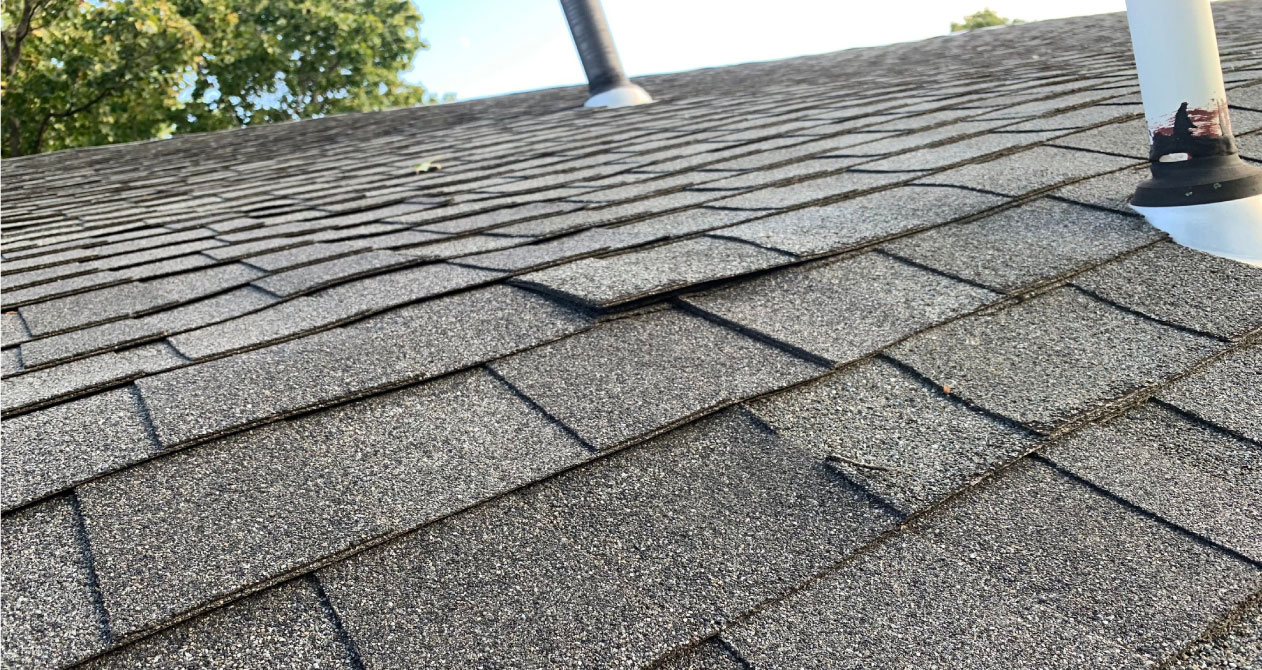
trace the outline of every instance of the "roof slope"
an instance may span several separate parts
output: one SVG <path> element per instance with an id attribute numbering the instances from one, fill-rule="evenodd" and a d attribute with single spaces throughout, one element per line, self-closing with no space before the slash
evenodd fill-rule
<path id="1" fill-rule="evenodd" d="M 583 92 L 570 89 L 45 155 L 3 163 L 3 652 L 8 668 L 559 666 L 764 667 L 1206 667 L 1262 665 L 1257 653 L 1262 580 L 1262 271 L 1177 247 L 1125 207 L 1145 168 L 1144 128 L 1123 16 L 1109 15 L 1025 25 L 871 49 L 647 78 L 658 104 L 621 110 L 574 109 Z M 1215 3 L 1238 143 L 1247 157 L 1262 160 L 1262 2 Z"/>

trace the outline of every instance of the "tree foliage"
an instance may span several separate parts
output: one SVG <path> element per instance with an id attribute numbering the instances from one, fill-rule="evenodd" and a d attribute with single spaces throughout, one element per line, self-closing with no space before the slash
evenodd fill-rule
<path id="1" fill-rule="evenodd" d="M 411 105 L 431 101 L 423 88 L 401 81 L 399 73 L 407 68 L 415 52 L 428 46 L 419 35 L 420 15 L 408 0 L 9 0 L 3 6 L 3 154 L 13 156 L 71 147 L 148 139 L 178 133 L 222 129 L 331 114 Z"/>
<path id="2" fill-rule="evenodd" d="M 950 26 L 950 32 L 970 31 L 986 27 L 1018 24 L 1024 22 L 1019 19 L 1010 19 L 999 16 L 996 12 L 988 8 L 984 9 L 965 17 L 960 23 L 952 22 Z"/>

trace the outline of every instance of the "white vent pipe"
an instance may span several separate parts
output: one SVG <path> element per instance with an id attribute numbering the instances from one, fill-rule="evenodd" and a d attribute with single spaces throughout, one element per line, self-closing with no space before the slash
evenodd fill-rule
<path id="1" fill-rule="evenodd" d="M 560 0 L 588 81 L 590 97 L 584 105 L 588 107 L 621 107 L 648 103 L 654 101 L 644 89 L 630 82 L 624 71 L 612 39 L 604 12 L 599 0 Z"/>
<path id="2" fill-rule="evenodd" d="M 1262 171 L 1240 160 L 1231 131 L 1226 98 L 1209 0 L 1127 0 L 1127 12 L 1149 134 L 1152 178 L 1140 184 L 1130 204 L 1154 226 L 1170 234 L 1175 241 L 1194 249 L 1262 266 Z"/>

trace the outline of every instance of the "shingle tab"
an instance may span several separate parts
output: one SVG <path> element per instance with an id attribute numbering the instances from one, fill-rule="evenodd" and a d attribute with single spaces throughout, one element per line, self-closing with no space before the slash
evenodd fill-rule
<path id="1" fill-rule="evenodd" d="M 947 187 L 906 186 L 847 200 L 831 205 L 794 210 L 718 231 L 718 235 L 737 238 L 803 256 L 809 256 L 842 250 L 893 235 L 939 224 L 980 212 L 1007 202 L 1004 197 Z"/>
<path id="2" fill-rule="evenodd" d="M 784 254 L 735 241 L 706 237 L 700 237 L 643 250 L 602 258 L 585 259 L 523 275 L 514 281 L 546 290 L 581 302 L 594 308 L 607 308 L 664 292 L 757 271 L 791 262 L 792 258 Z"/>
<path id="3" fill-rule="evenodd" d="M 3 328 L 0 339 L 5 347 L 22 343 L 30 339 L 30 335 L 19 313 L 15 311 L 4 311 L 2 320 Z"/>
<path id="4" fill-rule="evenodd" d="M 865 362 L 825 379 L 751 403 L 751 409 L 790 443 L 822 461 L 829 460 L 844 476 L 908 515 L 938 501 L 987 471 L 1032 449 L 1034 444 L 1022 434 L 944 399 L 885 361 Z"/>
<path id="5" fill-rule="evenodd" d="M 879 254 L 870 253 L 838 261 L 784 270 L 725 289 L 684 298 L 686 302 L 719 317 L 839 364 L 865 356 L 916 332 L 999 299 L 1000 295 L 905 264 Z"/>
<path id="6" fill-rule="evenodd" d="M 639 233 L 622 229 L 609 229 L 597 228 L 583 231 L 573 235 L 536 244 L 529 244 L 456 259 L 456 263 L 505 271 L 518 271 L 529 268 L 554 264 L 572 258 L 585 256 L 608 250 L 635 246 L 661 238 L 651 233 Z"/>
<path id="7" fill-rule="evenodd" d="M 752 667 L 781 668 L 830 667 L 1044 668 L 1129 667 L 1134 661 L 1126 651 L 1098 633 L 1085 621 L 1064 618 L 1041 604 L 1035 596 L 1007 586 L 970 562 L 951 555 L 906 532 L 895 539 L 856 557 L 835 572 L 722 634 Z"/>
<path id="8" fill-rule="evenodd" d="M 1107 490 L 1182 527 L 1187 528 L 1262 563 L 1262 487 L 1257 486 L 1262 474 L 1262 453 L 1258 447 L 1195 424 L 1173 412 L 1148 404 L 1104 425 L 1091 425 L 1047 450 L 1047 456 L 1061 466 Z"/>
<path id="9" fill-rule="evenodd" d="M 1069 621 L 1083 622 L 1099 635 L 1140 656 L 1143 664 L 1154 664 L 1183 647 L 1246 596 L 1262 586 L 1262 570 L 1191 539 L 1187 535 L 1129 509 L 1039 464 L 1008 473 L 951 502 L 939 513 L 923 517 L 916 531 L 950 554 L 969 561 L 1017 592 L 1025 592 Z"/>
<path id="10" fill-rule="evenodd" d="M 67 499 L 56 499 L 3 518 L 3 594 L 0 600 L 4 623 L 0 636 L 2 642 L 5 668 L 38 668 L 63 666 L 104 648 L 97 616 L 93 604 L 82 550 L 76 539 L 72 509 Z"/>
<path id="11" fill-rule="evenodd" d="M 780 443 L 735 410 L 548 482 L 494 501 L 384 547 L 319 572 L 329 595 L 369 666 L 392 667 L 510 665 L 516 667 L 581 667 L 642 666 L 682 644 L 705 637 L 722 621 L 785 589 L 850 552 L 894 522 L 821 470 L 814 460 Z"/>
<path id="12" fill-rule="evenodd" d="M 355 305 L 309 297 L 298 297 L 237 318 L 171 337 L 170 343 L 184 355 L 193 359 L 200 359 L 287 339 L 343 321 L 361 312 Z"/>
<path id="13" fill-rule="evenodd" d="M 1137 160 L 1083 151 L 1051 147 L 1037 147 L 1032 149 L 984 163 L 973 163 L 925 178 L 919 183 L 952 185 L 979 189 L 1014 196 L 1021 195 L 1061 183 L 1098 175 L 1135 164 Z"/>
<path id="14" fill-rule="evenodd" d="M 91 291 L 24 306 L 19 311 L 33 335 L 40 336 L 86 326 L 128 316 L 155 308 L 170 301 L 168 297 L 148 286 L 138 283 L 129 283 Z"/>
<path id="15" fill-rule="evenodd" d="M 1262 269 L 1203 253 L 1172 243 L 1160 243 L 1076 278 L 1073 283 L 1108 300 L 1162 320 L 1224 337 L 1238 338 L 1262 327 Z"/>
<path id="16" fill-rule="evenodd" d="M 1048 199 L 1041 199 L 976 221 L 948 225 L 891 242 L 882 247 L 890 252 L 965 279 L 1003 290 L 1014 291 L 1112 257 L 1161 238 L 1162 233 L 1139 219 Z"/>
<path id="17" fill-rule="evenodd" d="M 274 252 L 248 258 L 245 262 L 251 265 L 268 271 L 275 272 L 288 269 L 295 266 L 313 263 L 336 257 L 352 254 L 369 246 L 366 241 L 349 242 L 317 243 Z"/>
<path id="18" fill-rule="evenodd" d="M 866 172 L 849 171 L 836 175 L 812 179 L 784 186 L 758 190 L 709 203 L 715 206 L 751 209 L 780 208 L 791 207 L 829 198 L 834 198 L 849 193 L 871 189 L 901 181 L 909 180 L 919 174 L 915 172 Z"/>
<path id="19" fill-rule="evenodd" d="M 96 563 L 106 601 L 119 631 L 137 630 L 186 609 L 321 559 L 384 534 L 402 532 L 590 457 L 590 452 L 485 371 L 474 371 L 287 422 L 274 424 L 206 446 L 184 451 L 82 486 L 79 493 L 94 543 Z"/>
<path id="20" fill-rule="evenodd" d="M 891 355 L 963 398 L 1045 433 L 1079 417 L 1103 412 L 1143 390 L 1192 368 L 1196 363 L 1226 346 L 1222 343 L 1161 325 L 1098 302 L 1074 289 L 1062 288 L 993 314 L 967 317 L 923 333 L 891 348 Z"/>
<path id="21" fill-rule="evenodd" d="M 244 600 L 229 605 L 206 616 L 159 633 L 85 665 L 86 670 L 143 670 L 189 668 L 230 668 L 246 670 L 353 669 L 347 651 L 322 609 L 313 587 L 308 580 L 296 580 Z"/>
<path id="22" fill-rule="evenodd" d="M 21 346 L 23 359 L 28 368 L 41 367 L 107 350 L 115 350 L 124 346 L 159 337 L 162 331 L 149 322 L 135 319 L 126 319 L 27 342 Z"/>
<path id="23" fill-rule="evenodd" d="M 446 263 L 435 263 L 374 276 L 325 289 L 319 292 L 316 297 L 335 303 L 357 305 L 365 310 L 378 310 L 408 303 L 460 289 L 465 289 L 490 282 L 501 276 L 500 272 L 465 267 Z"/>
<path id="24" fill-rule="evenodd" d="M 138 376 L 143 371 L 129 359 L 117 353 L 106 353 L 9 378 L 2 380 L 3 394 L 0 394 L 5 412 L 41 406 L 61 398 L 85 393 L 100 387 L 123 382 Z"/>
<path id="25" fill-rule="evenodd" d="M 159 439 L 168 446 L 221 433 L 305 409 L 398 386 L 486 361 L 585 328 L 587 322 L 545 300 L 514 288 L 498 286 L 423 303 L 342 328 L 140 379 L 137 384 L 148 406 Z M 502 319 L 503 314 L 514 314 L 512 322 Z"/>
<path id="26" fill-rule="evenodd" d="M 182 306 L 152 314 L 142 318 L 146 323 L 167 332 L 177 332 L 196 328 L 242 315 L 262 308 L 277 302 L 276 298 L 253 287 L 247 286 Z"/>
<path id="27" fill-rule="evenodd" d="M 366 253 L 351 255 L 270 275 L 254 281 L 254 285 L 277 295 L 287 297 L 309 292 L 318 288 L 364 275 L 419 262 L 415 257 L 384 251 L 371 251 Z"/>
<path id="28" fill-rule="evenodd" d="M 147 432 L 134 397 L 129 389 L 118 389 L 6 420 L 3 460 L 3 508 L 7 510 L 42 497 L 123 465 L 151 456 L 159 450 Z"/>
<path id="29" fill-rule="evenodd" d="M 596 448 L 609 448 L 659 431 L 714 408 L 821 374 L 824 369 L 705 320 L 670 309 L 605 323 L 587 332 L 537 348 L 493 364 L 494 369 Z"/>
<path id="30" fill-rule="evenodd" d="M 1159 398 L 1189 413 L 1262 444 L 1262 345 L 1256 344 L 1230 353 L 1200 370 L 1162 390 Z"/>

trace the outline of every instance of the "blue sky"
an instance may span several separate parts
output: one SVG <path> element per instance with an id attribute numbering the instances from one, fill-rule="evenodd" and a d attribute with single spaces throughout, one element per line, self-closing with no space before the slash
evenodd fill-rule
<path id="1" fill-rule="evenodd" d="M 1004 16 L 1032 20 L 1124 10 L 1124 0 L 885 0 L 876 3 L 845 0 L 603 0 L 623 63 L 631 76 L 780 58 L 919 39 L 947 33 L 951 21 L 988 6 Z M 406 79 L 423 84 L 433 93 L 454 93 L 462 99 L 585 82 L 558 0 L 413 0 L 425 18 L 421 33 L 430 41 L 431 50 L 419 52 Z"/>

